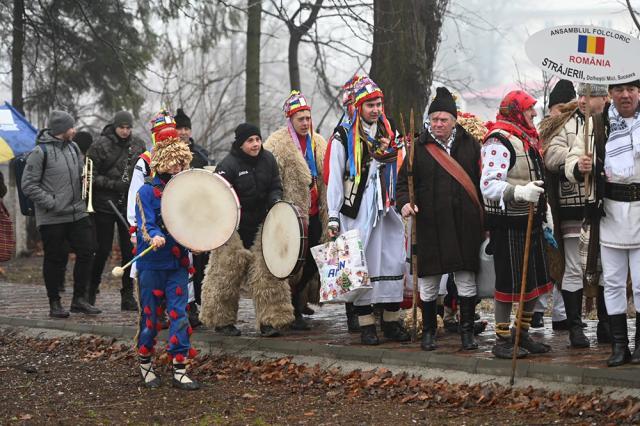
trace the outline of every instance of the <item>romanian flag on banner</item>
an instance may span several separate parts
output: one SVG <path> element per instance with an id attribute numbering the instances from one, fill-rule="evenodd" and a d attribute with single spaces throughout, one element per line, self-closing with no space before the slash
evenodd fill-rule
<path id="1" fill-rule="evenodd" d="M 17 156 L 30 151 L 34 148 L 37 134 L 37 130 L 33 127 L 29 121 L 16 110 L 6 101 L 5 104 L 0 106 L 0 163 L 6 162 Z"/>
<path id="2" fill-rule="evenodd" d="M 590 54 L 603 55 L 605 46 L 605 38 L 603 37 L 580 35 L 578 37 L 578 52 Z"/>

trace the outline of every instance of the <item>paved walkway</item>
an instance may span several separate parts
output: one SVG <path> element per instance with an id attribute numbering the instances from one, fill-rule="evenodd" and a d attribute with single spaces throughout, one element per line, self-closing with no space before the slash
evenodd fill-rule
<path id="1" fill-rule="evenodd" d="M 271 339 L 261 338 L 255 329 L 255 319 L 251 300 L 241 299 L 238 326 L 242 332 L 242 337 L 223 337 L 206 328 L 198 328 L 193 335 L 195 346 L 207 344 L 216 349 L 227 349 L 240 352 L 244 349 L 271 351 L 295 355 L 312 355 L 352 360 L 438 368 L 503 376 L 510 375 L 510 361 L 496 360 L 490 353 L 495 338 L 491 320 L 486 332 L 477 337 L 480 348 L 476 351 L 461 351 L 459 336 L 452 334 L 445 334 L 438 339 L 438 350 L 429 353 L 421 351 L 418 343 L 398 343 L 382 341 L 381 345 L 374 347 L 366 347 L 359 344 L 359 334 L 348 334 L 343 305 L 326 305 L 316 309 L 316 313 L 309 318 L 313 330 L 306 332 L 288 331 L 285 336 Z M 550 318 L 545 318 L 546 328 L 531 332 L 553 347 L 549 354 L 531 356 L 518 362 L 518 375 L 552 381 L 579 384 L 615 386 L 640 389 L 640 367 L 631 365 L 615 368 L 607 368 L 605 362 L 610 352 L 610 346 L 597 346 L 595 335 L 595 321 L 588 321 L 587 335 L 592 343 L 592 347 L 585 349 L 568 349 L 568 332 L 552 332 Z M 65 330 L 114 336 L 130 337 L 135 335 L 136 313 L 119 311 L 120 296 L 116 290 L 107 289 L 99 294 L 97 306 L 104 312 L 96 317 L 73 313 L 67 320 L 56 320 L 48 317 L 48 304 L 44 287 L 40 285 L 15 284 L 0 282 L 0 324 Z M 69 307 L 71 295 L 69 291 L 62 294 L 63 306 Z M 633 332 L 634 321 L 629 321 L 631 336 Z"/>

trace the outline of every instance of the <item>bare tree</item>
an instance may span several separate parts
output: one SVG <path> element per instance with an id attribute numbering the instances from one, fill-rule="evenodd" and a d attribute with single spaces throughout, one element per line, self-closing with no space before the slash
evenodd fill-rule
<path id="1" fill-rule="evenodd" d="M 245 117 L 246 121 L 260 125 L 260 49 L 262 10 L 262 4 L 261 0 L 248 0 L 247 38 L 246 61 L 245 109 Z"/>
<path id="2" fill-rule="evenodd" d="M 632 6 L 630 0 L 626 0 L 626 4 L 629 12 L 634 23 L 639 32 L 640 30 L 640 23 L 637 16 L 638 12 L 635 11 Z"/>
<path id="3" fill-rule="evenodd" d="M 390 113 L 397 116 L 402 113 L 406 118 L 412 108 L 419 116 L 425 108 L 430 92 L 430 88 L 433 77 L 433 67 L 440 40 L 440 33 L 448 0 L 409 0 L 401 2 L 390 0 L 374 0 L 374 25 L 373 48 L 371 56 L 371 76 L 382 88 L 385 94 L 385 105 Z"/>
<path id="4" fill-rule="evenodd" d="M 13 0 L 13 10 L 12 47 L 11 52 L 12 62 L 11 66 L 12 72 L 12 104 L 20 113 L 24 115 L 23 86 L 24 74 L 23 61 L 25 36 L 24 38 L 24 0 Z"/>

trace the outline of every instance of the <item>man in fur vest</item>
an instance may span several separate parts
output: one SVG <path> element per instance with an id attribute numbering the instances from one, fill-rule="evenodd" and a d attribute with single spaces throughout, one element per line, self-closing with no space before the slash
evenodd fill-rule
<path id="1" fill-rule="evenodd" d="M 255 309 L 257 324 L 263 337 L 279 336 L 280 328 L 290 324 L 294 320 L 290 289 L 287 281 L 283 281 L 273 276 L 266 266 L 262 252 L 262 226 L 268 211 L 283 195 L 282 186 L 277 163 L 272 153 L 263 148 L 260 130 L 254 124 L 242 123 L 235 130 L 235 139 L 231 151 L 218 165 L 216 171 L 230 183 L 236 192 L 242 208 L 242 212 L 238 230 L 225 245 L 212 252 L 203 282 L 200 319 L 205 325 L 214 327 L 217 332 L 229 336 L 238 336 L 241 332 L 235 326 L 239 304 L 240 289 L 245 284 L 251 289 Z"/>
<path id="2" fill-rule="evenodd" d="M 297 91 L 292 91 L 283 108 L 287 122 L 287 126 L 276 131 L 265 141 L 264 148 L 272 152 L 277 162 L 283 187 L 283 199 L 292 203 L 308 214 L 308 247 L 303 268 L 297 275 L 288 280 L 292 293 L 292 301 L 295 319 L 291 327 L 297 330 L 306 330 L 311 329 L 302 316 L 306 301 L 314 295 L 308 292 L 318 293 L 317 267 L 309 248 L 320 244 L 327 221 L 326 198 L 326 189 L 322 177 L 324 155 L 326 150 L 326 141 L 318 134 L 313 131 L 310 106 L 304 95 Z M 305 291 L 312 296 L 305 298 Z"/>
<path id="3" fill-rule="evenodd" d="M 332 237 L 358 228 L 363 245 L 369 273 L 373 288 L 360 294 L 354 303 L 361 330 L 361 342 L 366 345 L 379 345 L 372 305 L 379 304 L 383 308 L 382 329 L 386 338 L 396 341 L 407 341 L 410 337 L 400 322 L 400 303 L 403 298 L 403 286 L 405 253 L 404 242 L 404 228 L 401 217 L 395 209 L 395 176 L 398 153 L 401 148 L 397 143 L 396 136 L 384 112 L 382 90 L 367 76 L 361 76 L 353 84 L 353 113 L 348 121 L 344 122 L 337 128 L 330 146 L 327 202 L 329 214 L 328 235 Z"/>
<path id="4" fill-rule="evenodd" d="M 461 126 L 456 123 L 457 109 L 454 98 L 446 88 L 440 86 L 428 110 L 429 118 L 415 148 L 413 168 L 415 191 L 415 207 L 411 209 L 408 185 L 408 161 L 404 162 L 399 174 L 397 192 L 397 202 L 404 217 L 412 216 L 417 221 L 418 271 L 423 320 L 422 349 L 428 351 L 436 349 L 435 339 L 437 327 L 437 298 L 442 274 L 453 274 L 458 293 L 462 345 L 464 350 L 476 350 L 478 346 L 474 339 L 474 324 L 477 289 L 475 276 L 479 266 L 478 254 L 483 235 L 483 211 L 479 186 L 480 176 L 480 144 Z M 457 173 L 446 168 L 446 163 L 457 165 Z"/>
<path id="5" fill-rule="evenodd" d="M 585 203 L 585 190 L 584 183 L 570 183 L 565 175 L 565 164 L 568 153 L 577 142 L 577 136 L 584 134 L 584 120 L 586 108 L 586 85 L 582 84 L 578 88 L 579 101 L 564 104 L 555 116 L 547 118 L 540 123 L 540 135 L 543 145 L 545 167 L 549 173 L 549 203 L 553 212 L 557 239 L 563 243 L 564 271 L 562 277 L 562 295 L 566 312 L 571 347 L 579 348 L 589 347 L 590 343 L 583 331 L 582 322 L 583 275 L 578 248 Z M 598 321 L 597 338 L 599 343 L 610 343 L 606 307 L 604 303 L 604 288 L 598 285 L 597 302 Z M 601 113 L 608 98 L 606 85 L 591 85 L 590 111 L 597 115 Z"/>

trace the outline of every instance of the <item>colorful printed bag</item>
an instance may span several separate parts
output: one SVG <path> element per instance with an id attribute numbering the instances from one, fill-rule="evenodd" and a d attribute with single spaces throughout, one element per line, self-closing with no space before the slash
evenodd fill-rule
<path id="1" fill-rule="evenodd" d="M 355 301 L 361 292 L 371 289 L 363 246 L 358 229 L 354 229 L 339 236 L 333 241 L 311 248 L 312 254 L 318 266 L 321 281 L 320 292 L 320 303 L 341 303 Z"/>
<path id="2" fill-rule="evenodd" d="M 0 262 L 5 262 L 11 259 L 15 251 L 16 242 L 11 218 L 4 204 L 0 200 Z"/>

